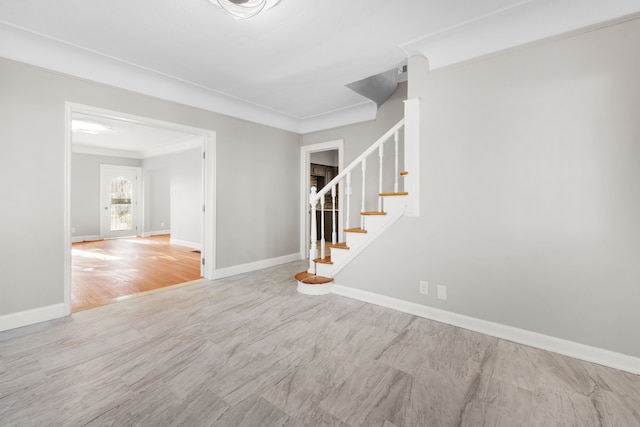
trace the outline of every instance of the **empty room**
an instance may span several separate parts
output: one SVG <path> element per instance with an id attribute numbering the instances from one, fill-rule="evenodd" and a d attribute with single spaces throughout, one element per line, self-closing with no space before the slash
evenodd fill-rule
<path id="1" fill-rule="evenodd" d="M 624 0 L 458 0 L 294 0 L 84 1 L 0 0 L 0 178 L 5 184 L 0 223 L 0 426 L 604 426 L 640 426 L 640 107 L 640 2 Z M 120 284 L 144 270 L 146 277 L 131 297 L 109 292 L 104 267 L 114 257 L 122 260 L 110 275 Z M 87 294 L 107 294 L 106 302 L 78 302 L 76 285 L 83 276 L 96 287 Z M 183 248 L 195 276 L 187 276 L 177 261 L 183 255 L 153 249 L 156 241 Z M 156 263 L 149 267 L 133 263 L 145 250 Z M 125 244 L 112 254 L 92 245 Z"/>

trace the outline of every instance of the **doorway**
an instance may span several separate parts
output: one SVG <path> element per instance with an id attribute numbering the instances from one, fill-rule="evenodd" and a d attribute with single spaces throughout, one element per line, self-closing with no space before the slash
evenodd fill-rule
<path id="1" fill-rule="evenodd" d="M 301 158 L 300 163 L 301 177 L 300 175 L 301 189 L 300 227 L 300 248 L 301 258 L 305 259 L 309 259 L 310 240 L 310 219 L 309 214 L 310 210 L 309 199 L 311 184 L 311 170 L 312 158 L 325 157 L 321 154 L 333 151 L 337 151 L 337 171 L 342 172 L 344 165 L 344 141 L 343 139 L 308 145 L 301 147 Z M 339 188 L 338 195 L 338 206 L 343 206 L 343 197 L 344 189 Z M 338 209 L 338 224 L 343 224 L 343 211 Z"/>
<path id="2" fill-rule="evenodd" d="M 132 236 L 137 236 L 139 232 L 139 206 L 141 176 L 141 167 L 100 164 L 100 235 L 102 239 Z"/>
<path id="3" fill-rule="evenodd" d="M 207 279 L 213 279 L 215 268 L 215 161 L 216 136 L 214 131 L 187 126 L 69 102 L 65 106 L 65 151 L 66 155 L 65 176 L 65 246 L 70 249 L 65 252 L 65 313 L 71 314 L 72 278 L 71 249 L 72 241 L 82 241 L 83 237 L 108 238 L 127 236 L 139 236 L 135 246 L 150 245 L 155 235 L 171 231 L 168 218 L 164 218 L 159 224 L 166 226 L 166 230 L 150 231 L 151 224 L 148 207 L 153 205 L 145 195 L 150 179 L 141 167 L 144 158 L 157 159 L 174 152 L 190 153 L 191 159 L 195 155 L 195 167 L 189 168 L 192 180 L 195 171 L 199 190 L 194 194 L 189 194 L 189 198 L 195 205 L 189 217 L 189 227 L 179 231 L 185 236 L 179 244 L 184 245 L 186 240 L 197 241 L 197 248 L 187 248 L 198 257 L 201 276 Z M 78 215 L 72 213 L 72 165 L 77 165 L 78 153 L 85 155 L 88 143 L 78 150 L 75 140 L 78 119 L 85 122 L 95 122 L 107 128 L 111 127 L 114 131 L 106 133 L 104 138 L 114 142 L 115 146 L 90 147 L 99 150 L 106 160 L 121 155 L 117 158 L 127 158 L 122 147 L 134 145 L 131 141 L 118 144 L 116 137 L 121 128 L 140 127 L 140 135 L 149 133 L 154 136 L 166 133 L 171 140 L 161 138 L 146 138 L 131 160 L 113 168 L 101 166 L 102 184 L 94 190 L 104 194 L 96 197 L 95 211 L 99 218 L 99 232 L 79 230 L 76 220 L 71 220 Z M 150 141 L 160 140 L 161 144 L 154 146 Z M 158 170 L 158 162 L 154 160 L 153 167 Z M 83 195 L 93 193 L 85 189 Z M 131 168 L 126 164 L 137 164 Z"/>

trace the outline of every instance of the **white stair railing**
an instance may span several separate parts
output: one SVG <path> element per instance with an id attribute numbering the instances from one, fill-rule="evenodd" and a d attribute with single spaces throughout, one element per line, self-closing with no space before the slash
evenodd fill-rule
<path id="1" fill-rule="evenodd" d="M 316 217 L 317 205 L 320 204 L 321 219 L 320 244 L 320 258 L 324 259 L 326 255 L 326 245 L 324 227 L 325 196 L 330 190 L 333 210 L 332 217 L 332 229 L 331 242 L 336 245 L 339 227 L 335 210 L 336 190 L 337 186 L 346 193 L 346 206 L 340 208 L 346 209 L 344 230 L 349 228 L 351 184 L 351 173 L 356 167 L 361 166 L 362 179 L 361 212 L 365 212 L 366 200 L 366 193 L 365 189 L 367 164 L 367 158 L 377 150 L 379 158 L 379 180 L 378 193 L 383 193 L 384 155 L 383 144 L 393 136 L 395 144 L 395 180 L 393 186 L 394 192 L 398 192 L 398 149 L 399 133 L 406 122 L 402 119 L 390 129 L 319 191 L 316 187 L 312 187 L 309 197 L 309 202 L 311 209 L 311 220 L 310 235 L 311 239 L 310 250 L 310 266 L 309 273 L 315 274 L 315 261 L 318 257 L 317 224 Z M 382 212 L 382 198 L 378 195 L 378 211 Z M 364 230 L 364 216 L 361 216 L 360 228 Z"/>

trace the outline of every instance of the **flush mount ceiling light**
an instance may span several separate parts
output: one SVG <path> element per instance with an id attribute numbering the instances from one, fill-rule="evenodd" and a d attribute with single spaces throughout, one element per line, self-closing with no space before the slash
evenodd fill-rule
<path id="1" fill-rule="evenodd" d="M 280 0 L 208 0 L 213 4 L 220 7 L 232 16 L 237 20 L 247 19 L 257 15 L 263 11 L 271 8 L 277 4 Z"/>
<path id="2" fill-rule="evenodd" d="M 72 122 L 72 131 L 77 132 L 83 132 L 91 134 L 97 134 L 105 131 L 110 130 L 110 127 L 101 123 L 92 121 L 74 119 Z"/>

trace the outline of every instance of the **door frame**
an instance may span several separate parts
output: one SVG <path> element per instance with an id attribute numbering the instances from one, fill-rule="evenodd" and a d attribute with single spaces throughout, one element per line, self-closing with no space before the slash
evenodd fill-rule
<path id="1" fill-rule="evenodd" d="M 71 172 L 72 150 L 72 130 L 71 121 L 74 113 L 94 114 L 122 118 L 161 128 L 187 133 L 200 137 L 200 144 L 202 152 L 202 195 L 201 260 L 201 270 L 204 278 L 210 280 L 214 279 L 216 259 L 216 223 L 215 219 L 216 205 L 216 132 L 212 130 L 194 127 L 125 113 L 77 103 L 65 101 L 64 177 L 64 212 L 63 216 L 64 272 L 64 315 L 71 315 L 71 276 L 72 266 L 71 253 L 72 243 L 71 220 Z M 142 214 L 140 220 L 144 220 Z"/>
<path id="2" fill-rule="evenodd" d="M 311 153 L 338 150 L 338 173 L 342 172 L 344 165 L 344 139 L 325 142 L 301 146 L 300 165 L 300 184 L 301 182 L 300 195 L 301 204 L 300 211 L 300 259 L 308 259 L 309 255 L 310 228 L 309 219 L 309 205 L 308 201 L 310 192 L 310 157 Z M 343 218 L 344 210 L 341 208 L 344 206 L 343 202 L 344 186 L 340 185 L 338 193 L 338 205 L 340 208 L 338 214 L 338 224 L 344 224 Z"/>
<path id="3" fill-rule="evenodd" d="M 144 221 L 142 217 L 142 203 L 139 202 L 142 200 L 142 168 L 138 166 L 130 166 L 107 164 L 100 164 L 100 238 L 103 239 L 112 237 L 114 236 L 109 236 L 105 237 L 106 230 L 103 215 L 105 215 L 105 210 L 104 205 L 105 199 L 103 177 L 104 172 L 109 169 L 125 169 L 133 171 L 136 173 L 136 180 L 134 184 L 134 192 L 135 196 L 134 200 L 136 204 L 133 208 L 135 221 L 134 222 L 135 228 L 130 235 L 141 236 L 144 225 Z"/>

